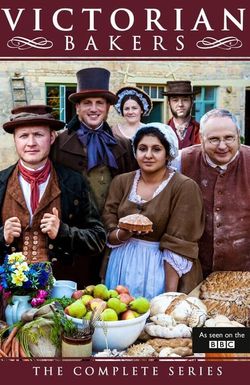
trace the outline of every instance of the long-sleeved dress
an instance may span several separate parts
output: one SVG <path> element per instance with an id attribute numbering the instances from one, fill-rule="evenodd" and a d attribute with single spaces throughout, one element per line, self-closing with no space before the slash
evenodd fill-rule
<path id="1" fill-rule="evenodd" d="M 179 255 L 192 262 L 192 267 L 190 271 L 182 275 L 179 284 L 179 291 L 190 292 L 202 279 L 200 264 L 198 260 L 198 241 L 203 232 L 204 226 L 203 200 L 198 185 L 192 180 L 177 172 L 173 175 L 163 187 L 149 202 L 139 202 L 132 198 L 139 170 L 132 172 L 117 176 L 111 183 L 103 215 L 103 220 L 107 231 L 111 231 L 117 227 L 119 218 L 132 214 L 140 213 L 148 217 L 153 223 L 153 232 L 145 235 L 134 236 L 117 247 L 112 248 L 108 264 L 105 282 L 109 288 L 113 288 L 118 284 L 126 285 L 134 296 L 145 296 L 149 299 L 165 291 L 165 280 L 164 261 L 168 259 L 167 252 Z M 184 270 L 182 265 L 179 270 Z"/>

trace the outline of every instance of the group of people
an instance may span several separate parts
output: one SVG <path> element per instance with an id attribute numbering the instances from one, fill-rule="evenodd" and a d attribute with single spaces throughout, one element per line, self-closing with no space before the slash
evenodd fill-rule
<path id="1" fill-rule="evenodd" d="M 100 282 L 99 273 L 103 259 L 109 255 L 104 281 L 110 289 L 119 284 L 127 286 L 134 296 L 152 297 L 166 291 L 190 292 L 202 279 L 215 270 L 250 270 L 250 209 L 248 203 L 250 192 L 250 148 L 240 144 L 240 130 L 235 116 L 225 109 L 214 109 L 204 115 L 199 125 L 191 116 L 194 94 L 191 83 L 187 81 L 168 82 L 166 93 L 172 117 L 168 125 L 161 123 L 142 124 L 142 117 L 148 115 L 152 108 L 151 98 L 143 91 L 135 87 L 124 87 L 115 94 L 109 90 L 110 72 L 103 68 L 87 68 L 77 72 L 77 91 L 68 97 L 75 106 L 76 114 L 63 131 L 65 124 L 54 118 L 50 106 L 34 105 L 15 108 L 8 122 L 3 125 L 5 132 L 12 134 L 19 159 L 16 164 L 0 172 L 0 256 L 21 250 L 30 263 L 50 260 L 55 278 L 76 280 L 79 288 Z M 136 213 L 145 214 L 153 223 L 153 232 L 133 232 L 119 228 L 119 218 Z M 108 114 L 111 104 L 124 119 L 124 125 L 109 126 L 107 122 Z"/>

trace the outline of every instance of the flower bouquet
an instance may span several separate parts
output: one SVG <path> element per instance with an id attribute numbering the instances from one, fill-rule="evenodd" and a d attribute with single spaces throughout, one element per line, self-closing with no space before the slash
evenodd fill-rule
<path id="1" fill-rule="evenodd" d="M 5 299 L 11 302 L 12 295 L 28 295 L 32 298 L 31 303 L 32 306 L 38 306 L 42 304 L 49 294 L 54 282 L 54 279 L 51 266 L 49 262 L 30 264 L 27 263 L 27 258 L 21 253 L 14 253 L 5 257 L 4 262 L 0 267 L 0 292 L 2 291 Z"/>

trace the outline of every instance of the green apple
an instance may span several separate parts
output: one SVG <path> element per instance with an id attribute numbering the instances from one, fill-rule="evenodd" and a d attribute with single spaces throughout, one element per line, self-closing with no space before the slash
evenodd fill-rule
<path id="1" fill-rule="evenodd" d="M 118 320 L 118 316 L 116 312 L 115 311 L 115 310 L 108 308 L 104 310 L 101 314 L 101 320 L 104 321 L 116 321 Z"/>

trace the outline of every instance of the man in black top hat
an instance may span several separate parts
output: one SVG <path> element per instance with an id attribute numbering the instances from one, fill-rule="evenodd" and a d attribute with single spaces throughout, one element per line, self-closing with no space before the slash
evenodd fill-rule
<path id="1" fill-rule="evenodd" d="M 192 118 L 191 114 L 193 103 L 193 98 L 195 94 L 193 91 L 190 81 L 167 81 L 167 91 L 162 94 L 168 96 L 168 103 L 172 114 L 172 118 L 168 122 L 177 135 L 179 143 L 179 149 L 200 143 L 199 130 L 199 123 Z"/>
<path id="2" fill-rule="evenodd" d="M 55 119 L 51 113 L 52 109 L 48 106 L 40 105 L 32 105 L 15 108 L 12 112 L 11 119 L 2 126 L 4 130 L 13 135 L 15 145 L 19 160 L 16 164 L 0 172 L 0 263 L 5 254 L 17 251 L 23 253 L 29 263 L 51 261 L 54 275 L 58 279 L 67 279 L 76 281 L 80 287 L 91 283 L 89 261 L 92 255 L 102 251 L 105 245 L 106 235 L 97 210 L 95 204 L 91 201 L 88 183 L 80 174 L 70 169 L 52 162 L 49 158 L 50 149 L 56 137 L 56 131 L 64 128 L 64 122 Z"/>
<path id="3" fill-rule="evenodd" d="M 110 72 L 103 68 L 88 68 L 77 71 L 77 92 L 70 95 L 69 100 L 76 105 L 76 115 L 67 125 L 67 130 L 61 133 L 57 138 L 53 147 L 52 156 L 56 161 L 83 173 L 88 179 L 96 200 L 97 205 L 100 213 L 102 212 L 110 183 L 112 179 L 115 175 L 134 170 L 136 166 L 132 152 L 132 148 L 129 140 L 116 137 L 113 136 L 111 129 L 106 121 L 110 107 L 115 103 L 117 99 L 116 95 L 109 91 L 109 84 Z M 98 280 L 99 272 L 99 256 L 93 263 L 93 284 Z"/>

